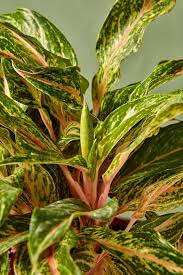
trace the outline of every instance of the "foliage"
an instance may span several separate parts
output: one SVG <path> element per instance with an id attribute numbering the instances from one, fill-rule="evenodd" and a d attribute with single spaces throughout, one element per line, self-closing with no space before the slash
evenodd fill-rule
<path id="1" fill-rule="evenodd" d="M 162 125 L 183 113 L 183 90 L 179 89 L 170 93 L 149 93 L 160 85 L 175 78 L 183 73 L 183 60 L 171 60 L 161 61 L 153 70 L 146 79 L 119 89 L 112 89 L 113 85 L 119 77 L 121 62 L 130 54 L 138 50 L 141 44 L 145 28 L 151 21 L 168 12 L 175 6 L 175 0 L 116 0 L 102 27 L 97 41 L 96 50 L 99 68 L 93 79 L 92 89 L 93 109 L 89 109 L 85 98 L 88 82 L 81 73 L 74 50 L 63 34 L 49 21 L 37 12 L 26 9 L 18 9 L 13 13 L 0 15 L 0 200 L 0 274 L 62 274 L 66 275 L 95 274 L 183 274 L 183 256 L 181 250 L 181 239 L 183 232 L 183 213 L 179 212 L 159 214 L 174 209 L 183 204 L 183 123 L 181 122 L 164 127 Z M 133 214 L 127 226 L 116 231 L 113 221 L 119 219 L 118 215 L 130 210 Z"/>

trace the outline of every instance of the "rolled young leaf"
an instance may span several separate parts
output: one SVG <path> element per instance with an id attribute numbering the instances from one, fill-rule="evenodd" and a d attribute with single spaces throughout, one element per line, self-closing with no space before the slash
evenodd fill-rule
<path id="1" fill-rule="evenodd" d="M 99 110 L 102 99 L 104 95 L 119 76 L 120 72 L 120 63 L 132 52 L 136 52 L 140 46 L 145 29 L 148 24 L 156 18 L 170 11 L 175 6 L 175 0 L 151 0 L 141 0 L 137 3 L 136 1 L 118 0 L 113 6 L 100 32 L 96 47 L 97 58 L 99 63 L 99 69 L 93 80 L 93 95 L 92 93 L 94 108 L 94 113 L 97 114 Z"/>
<path id="2" fill-rule="evenodd" d="M 85 99 L 84 98 L 83 106 L 81 114 L 80 127 L 80 136 L 81 150 L 83 158 L 87 161 L 90 150 L 93 142 L 94 136 L 94 132 L 92 123 L 92 119 Z"/>

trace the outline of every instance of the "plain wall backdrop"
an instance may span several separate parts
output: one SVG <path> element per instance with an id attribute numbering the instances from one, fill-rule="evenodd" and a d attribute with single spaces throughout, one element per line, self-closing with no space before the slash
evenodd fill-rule
<path id="1" fill-rule="evenodd" d="M 95 47 L 97 36 L 106 16 L 112 5 L 116 1 L 112 0 L 30 0 L 1 0 L 0 7 L 0 13 L 6 13 L 14 11 L 17 7 L 24 7 L 36 10 L 52 21 L 65 35 L 72 45 L 77 55 L 82 72 L 88 79 L 90 83 L 93 76 L 97 69 L 97 61 L 95 55 Z M 183 0 L 177 0 L 176 7 L 168 14 L 159 18 L 148 26 L 145 33 L 141 49 L 135 54 L 130 55 L 123 63 L 121 67 L 121 78 L 115 87 L 121 87 L 128 84 L 141 80 L 150 73 L 152 69 L 159 61 L 167 59 L 183 59 Z M 183 88 L 183 77 L 180 77 L 158 89 L 160 91 L 165 92 L 173 90 L 177 88 Z"/>

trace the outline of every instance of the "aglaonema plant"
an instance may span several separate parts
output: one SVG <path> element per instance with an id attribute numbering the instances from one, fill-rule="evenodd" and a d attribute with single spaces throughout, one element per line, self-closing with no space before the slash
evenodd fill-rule
<path id="1" fill-rule="evenodd" d="M 81 75 L 75 52 L 62 33 L 49 21 L 37 12 L 26 9 L 19 9 L 12 13 L 0 16 L 0 165 L 0 274 L 60 274 L 64 275 L 95 274 L 183 274 L 183 258 L 180 240 L 183 232 L 183 212 L 169 212 L 183 203 L 183 122 L 175 123 L 165 127 L 160 127 L 183 112 L 183 90 L 179 89 L 170 93 L 150 93 L 160 85 L 175 78 L 183 73 L 183 60 L 166 60 L 159 63 L 145 80 L 119 89 L 112 88 L 119 76 L 121 62 L 131 53 L 137 51 L 141 44 L 145 28 L 153 20 L 171 10 L 175 4 L 175 0 L 116 0 L 102 27 L 97 41 L 96 50 L 99 68 L 93 79 L 92 90 L 93 110 L 89 109 L 85 97 L 89 82 Z M 122 214 L 132 210 L 132 215 L 128 222 L 122 221 Z"/>

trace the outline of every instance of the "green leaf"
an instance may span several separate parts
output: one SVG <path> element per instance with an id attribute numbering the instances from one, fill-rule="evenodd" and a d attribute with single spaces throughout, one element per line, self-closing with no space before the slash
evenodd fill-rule
<path id="1" fill-rule="evenodd" d="M 0 251 L 0 256 L 14 246 L 22 242 L 23 242 L 27 241 L 29 233 L 28 232 L 30 218 L 26 215 L 22 216 L 20 215 L 16 215 L 18 216 L 9 216 L 8 219 L 6 219 L 5 223 L 0 228 L 0 244 L 1 242 Z"/>
<path id="2" fill-rule="evenodd" d="M 10 131 L 8 129 L 1 127 L 0 128 L 0 141 L 3 147 L 12 155 L 13 155 L 21 149 L 18 146 L 13 140 L 10 135 Z"/>
<path id="3" fill-rule="evenodd" d="M 53 255 L 55 263 L 55 267 L 59 274 L 74 275 L 81 275 L 80 269 L 79 268 L 73 259 L 70 253 L 71 253 L 71 249 L 72 249 L 76 246 L 77 242 L 77 238 L 75 233 L 74 232 L 74 231 L 69 230 L 66 234 L 63 240 L 60 242 Z"/>
<path id="4" fill-rule="evenodd" d="M 73 254 L 72 255 L 75 262 L 79 267 L 83 274 L 87 274 L 91 270 L 94 265 L 96 261 L 97 255 L 95 251 L 94 252 L 94 247 L 92 244 L 86 243 L 85 245 L 82 241 L 82 243 L 77 245 L 77 247 L 73 250 Z"/>
<path id="5" fill-rule="evenodd" d="M 120 89 L 118 89 L 106 93 L 103 100 L 100 111 L 100 117 L 102 120 L 106 118 L 111 112 L 120 106 L 130 101 L 137 99 L 146 95 L 158 86 L 171 80 L 180 75 L 182 75 L 183 71 L 183 60 L 165 60 L 167 61 L 162 61 L 154 68 L 152 72 L 146 79 L 141 82 L 138 82 L 134 84 L 129 85 Z"/>
<path id="6" fill-rule="evenodd" d="M 164 211 L 175 208 L 183 203 L 183 185 L 181 173 L 183 163 L 182 154 L 183 142 L 182 138 L 183 128 L 183 123 L 176 124 L 170 125 L 160 130 L 159 134 L 145 141 L 144 143 L 136 153 L 127 161 L 125 165 L 118 174 L 115 180 L 116 186 L 111 191 L 112 194 L 118 197 L 122 209 L 125 205 L 131 207 L 132 205 L 136 208 L 142 198 L 140 199 L 141 196 L 146 196 L 145 190 L 150 190 L 151 187 L 166 186 L 169 180 L 171 186 L 167 189 L 154 200 L 148 207 L 149 210 Z M 172 177 L 176 180 L 174 182 Z M 173 184 L 172 186 L 171 184 L 171 180 Z M 133 187 L 133 193 L 132 190 L 132 185 Z"/>
<path id="7" fill-rule="evenodd" d="M 31 85 L 23 80 L 15 71 L 12 66 L 12 61 L 6 58 L 2 58 L 1 64 L 2 64 L 3 71 L 4 75 L 4 80 L 5 86 L 4 91 L 6 95 L 12 98 L 16 101 L 17 104 L 22 103 L 20 104 L 28 105 L 34 108 L 40 108 L 41 106 L 41 93 Z"/>
<path id="8" fill-rule="evenodd" d="M 5 275 L 9 274 L 9 257 L 8 253 L 5 253 L 1 255 L 0 258 L 0 273 L 1 275 Z"/>
<path id="9" fill-rule="evenodd" d="M 161 128 L 157 134 L 145 140 L 145 141 L 142 145 L 128 160 L 118 174 L 119 178 L 126 176 L 134 174 L 142 170 L 150 165 L 159 161 L 166 161 L 170 157 L 176 156 L 176 154 L 181 154 L 183 146 L 183 121 L 178 123 L 172 124 L 165 127 Z"/>
<path id="10" fill-rule="evenodd" d="M 62 150 L 70 143 L 73 141 L 79 141 L 80 139 L 80 124 L 77 122 L 74 121 L 70 122 L 64 130 L 64 134 L 60 140 L 58 142 L 59 148 Z"/>
<path id="11" fill-rule="evenodd" d="M 81 109 L 81 102 L 80 81 L 80 76 L 77 67 L 69 67 L 64 69 L 60 68 L 50 67 L 31 67 L 26 65 L 19 62 L 14 61 L 13 66 L 16 72 L 34 87 L 39 90 L 43 93 L 50 96 L 54 97 L 57 101 L 66 103 L 72 108 Z"/>
<path id="12" fill-rule="evenodd" d="M 121 147 L 110 165 L 108 169 L 105 173 L 104 178 L 108 178 L 112 176 L 110 175 L 117 172 L 118 166 L 121 168 L 121 163 L 126 161 L 131 151 L 128 152 L 128 149 L 132 150 L 140 144 L 144 139 L 153 134 L 153 131 L 155 131 L 165 122 L 175 116 L 180 114 L 183 110 L 182 101 L 182 91 L 178 91 L 168 95 L 156 95 L 146 96 L 138 100 L 135 100 L 124 105 L 120 107 L 115 110 L 106 118 L 104 122 L 101 122 L 95 131 L 96 143 L 93 144 L 93 148 L 95 145 L 97 148 L 93 150 L 91 148 L 90 157 L 90 162 L 88 166 L 91 167 L 97 156 L 97 165 L 98 169 L 100 166 L 111 151 L 118 142 L 129 133 L 129 140 L 127 140 L 127 144 L 124 144 L 125 148 Z M 146 117 L 144 124 L 140 128 L 138 125 L 138 136 L 135 131 L 134 137 L 129 131 L 139 122 Z M 121 150 L 123 153 L 122 155 Z"/>
<path id="13" fill-rule="evenodd" d="M 3 23 L 4 21 L 9 23 L 18 29 L 25 34 L 33 37 L 37 39 L 41 43 L 44 48 L 53 53 L 62 57 L 70 60 L 73 66 L 77 64 L 77 60 L 76 55 L 73 49 L 70 44 L 66 39 L 64 35 L 60 31 L 60 30 L 53 25 L 50 21 L 43 16 L 37 12 L 29 9 L 21 8 L 12 13 L 8 14 L 4 14 L 0 16 L 0 19 Z"/>
<path id="14" fill-rule="evenodd" d="M 22 169 L 17 169 L 12 175 L 5 178 L 1 178 L 0 181 L 0 225 L 1 227 L 8 215 L 22 191 L 22 189 L 16 187 L 23 187 L 23 181 L 24 171 L 23 173 Z"/>
<path id="15" fill-rule="evenodd" d="M 10 157 L 7 158 L 1 161 L 0 162 L 0 166 L 4 165 L 8 165 L 24 163 L 29 164 L 62 164 L 69 165 L 75 167 L 80 167 L 78 166 L 86 167 L 86 163 L 84 159 L 80 156 L 79 155 L 72 158 L 67 158 L 69 159 L 64 158 L 60 152 L 60 154 L 56 153 L 53 151 L 47 151 L 49 152 L 36 153 L 32 153 L 25 155 L 18 155 Z"/>
<path id="16" fill-rule="evenodd" d="M 19 201 L 23 201 L 31 210 L 35 207 L 43 207 L 58 200 L 59 199 L 58 188 L 58 187 L 50 174 L 43 166 L 39 165 L 33 165 L 29 164 L 27 165 L 23 165 L 24 169 L 24 184 L 22 194 L 19 198 Z"/>
<path id="17" fill-rule="evenodd" d="M 87 217 L 88 216 L 94 219 L 104 221 L 102 222 L 107 222 L 113 217 L 114 217 L 117 212 L 119 206 L 118 204 L 118 200 L 115 198 L 111 198 L 113 199 L 109 199 L 107 203 L 105 204 L 103 208 L 100 208 L 93 211 L 87 213 Z"/>
<path id="18" fill-rule="evenodd" d="M 80 201 L 72 198 L 56 202 L 43 208 L 35 208 L 32 215 L 31 220 L 30 226 L 29 249 L 30 258 L 34 268 L 35 270 L 38 259 L 39 255 L 47 248 L 54 243 L 59 241 L 60 239 L 64 237 L 70 226 L 74 217 L 73 213 L 81 211 L 87 210 L 83 203 Z"/>
<path id="19" fill-rule="evenodd" d="M 47 150 L 47 149 L 52 150 L 58 151 L 58 150 L 55 144 L 42 132 L 25 112 L 10 98 L 2 93 L 0 93 L 0 124 L 4 127 L 9 129 L 16 134 L 19 134 L 23 139 L 24 137 L 24 142 L 29 145 L 38 151 Z"/>
<path id="20" fill-rule="evenodd" d="M 125 274 L 136 274 L 137 270 L 141 274 L 179 274 L 183 273 L 183 255 L 179 251 L 175 249 L 157 233 L 152 231 L 132 232 L 128 232 L 121 231 L 117 232 L 107 229 L 103 229 L 99 227 L 92 227 L 84 230 L 83 237 L 86 236 L 86 238 L 97 242 L 101 245 L 101 247 L 121 263 L 120 267 L 122 272 Z"/>
<path id="21" fill-rule="evenodd" d="M 143 221 L 139 223 L 136 224 L 132 229 L 132 231 L 148 231 L 152 229 L 153 229 L 158 232 L 169 242 L 173 245 L 176 245 L 177 243 L 180 239 L 183 233 L 183 213 L 179 212 L 181 213 L 173 213 L 154 217 L 149 220 Z"/>
<path id="22" fill-rule="evenodd" d="M 173 0 L 144 1 L 144 0 L 137 1 L 117 0 L 113 6 L 100 32 L 96 47 L 97 58 L 99 63 L 99 69 L 93 80 L 93 91 L 94 113 L 97 114 L 103 97 L 105 92 L 109 90 L 111 86 L 119 76 L 120 72 L 120 64 L 130 53 L 135 52 L 139 49 L 141 43 L 145 28 L 148 24 L 156 18 L 170 11 L 175 6 L 175 1 Z"/>
<path id="23" fill-rule="evenodd" d="M 109 167 L 103 176 L 104 180 L 107 181 L 112 178 L 113 179 L 117 173 L 125 163 L 131 153 L 147 138 L 157 133 L 161 125 L 175 117 L 179 115 L 183 112 L 183 94 L 181 90 L 179 90 L 169 95 L 170 97 L 153 109 L 141 123 L 130 132 L 128 134 L 127 140 L 127 144 L 125 144 L 125 149 L 123 144 L 121 148 L 117 149 L 115 157 L 111 163 Z"/>
<path id="24" fill-rule="evenodd" d="M 88 157 L 93 141 L 94 137 L 94 133 L 92 121 L 91 117 L 90 112 L 85 99 L 84 98 L 83 106 L 81 114 L 80 127 L 80 136 L 81 150 L 83 158 L 87 161 Z"/>
<path id="25" fill-rule="evenodd" d="M 64 237 L 66 233 L 69 229 L 74 219 L 81 216 L 87 216 L 92 218 L 98 220 L 105 222 L 110 220 L 115 214 L 117 212 L 118 206 L 117 200 L 115 198 L 109 201 L 103 208 L 91 211 L 79 200 L 71 198 L 55 202 L 43 208 L 35 208 L 32 215 L 31 220 L 30 227 L 29 250 L 31 261 L 33 265 L 34 271 L 36 268 L 37 262 L 40 255 L 44 250 L 50 246 Z"/>
<path id="26" fill-rule="evenodd" d="M 71 65 L 70 61 L 67 59 L 65 59 L 54 54 L 44 49 L 41 45 L 35 38 L 28 36 L 25 35 L 19 31 L 19 30 L 7 23 L 0 23 L 0 55 L 11 59 L 30 64 L 37 66 L 38 65 L 47 66 L 66 67 Z"/>
<path id="27" fill-rule="evenodd" d="M 13 266 L 15 274 L 20 275 L 27 275 L 31 274 L 31 265 L 29 257 L 27 248 L 25 244 L 24 243 L 19 245 L 16 248 L 16 254 L 14 264 Z"/>

